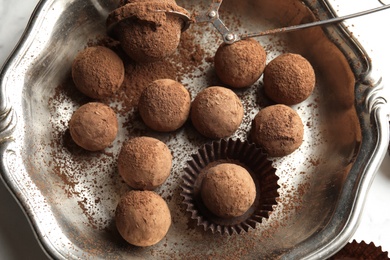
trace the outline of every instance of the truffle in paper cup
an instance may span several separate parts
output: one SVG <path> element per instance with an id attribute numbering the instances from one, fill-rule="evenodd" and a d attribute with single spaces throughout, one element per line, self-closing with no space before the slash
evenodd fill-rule
<path id="1" fill-rule="evenodd" d="M 255 229 L 257 223 L 261 223 L 264 218 L 268 218 L 277 204 L 277 198 L 279 197 L 277 180 L 279 179 L 275 173 L 276 169 L 272 167 L 272 162 L 268 160 L 266 154 L 257 146 L 246 141 L 236 140 L 231 139 L 227 140 L 215 141 L 200 148 L 196 154 L 192 155 L 192 160 L 187 162 L 187 166 L 184 171 L 181 196 L 184 197 L 183 203 L 187 206 L 187 211 L 191 212 L 191 218 L 197 221 L 198 226 L 203 226 L 205 231 L 209 230 L 213 233 L 218 233 L 231 235 L 235 233 L 247 232 L 251 228 Z M 236 164 L 246 169 L 253 179 L 256 189 L 256 197 L 251 207 L 241 216 L 226 218 L 220 217 L 212 213 L 204 204 L 201 195 L 201 191 L 202 181 L 208 169 L 222 163 L 231 163 Z"/>
<path id="2" fill-rule="evenodd" d="M 341 250 L 328 259 L 331 260 L 353 259 L 360 260 L 377 260 L 390 259 L 388 256 L 388 252 L 384 252 L 381 247 L 382 246 L 377 246 L 372 242 L 368 244 L 363 241 L 359 243 L 355 240 L 344 246 Z"/>

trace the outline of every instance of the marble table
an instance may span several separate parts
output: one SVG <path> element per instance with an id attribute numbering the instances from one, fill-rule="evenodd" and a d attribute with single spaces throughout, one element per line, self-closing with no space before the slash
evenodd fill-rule
<path id="1" fill-rule="evenodd" d="M 17 203 L 2 182 L 0 182 L 0 259 L 48 259 L 38 243 L 27 219 Z M 376 175 L 367 198 L 365 209 L 362 215 L 361 224 L 352 239 L 359 241 L 373 242 L 377 245 L 381 245 L 384 250 L 390 252 L 390 208 L 389 204 L 390 196 L 390 157 L 386 156 Z M 389 42 L 383 32 L 388 32 L 390 21 L 390 9 L 372 15 L 353 19 L 348 21 L 350 28 L 364 45 L 383 76 L 389 93 L 390 91 L 390 69 L 389 65 L 390 55 L 390 47 Z M 0 0 L 0 66 L 4 63 L 18 41 L 24 30 L 38 0 Z M 379 6 L 379 2 L 375 0 L 331 0 L 337 11 L 340 4 L 349 6 L 347 10 L 340 7 L 340 15 Z"/>

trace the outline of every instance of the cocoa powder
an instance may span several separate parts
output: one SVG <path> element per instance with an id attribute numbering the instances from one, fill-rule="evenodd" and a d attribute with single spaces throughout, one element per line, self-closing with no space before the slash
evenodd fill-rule
<path id="1" fill-rule="evenodd" d="M 123 112 L 125 113 L 138 106 L 139 99 L 144 89 L 152 82 L 158 79 L 177 79 L 175 65 L 168 61 L 162 61 L 150 63 L 143 63 L 139 64 L 130 60 L 126 63 L 125 61 L 125 78 L 123 83 L 114 100 L 122 103 L 124 111 Z"/>
<path id="2" fill-rule="evenodd" d="M 108 37 L 101 37 L 95 41 L 90 41 L 88 46 L 102 45 L 113 49 L 123 60 L 125 68 L 125 75 L 123 83 L 114 97 L 105 100 L 105 103 L 118 103 L 121 105 L 115 109 L 117 113 L 124 115 L 138 107 L 139 98 L 144 89 L 152 82 L 159 79 L 172 79 L 181 82 L 184 77 L 193 78 L 197 69 L 206 70 L 202 66 L 203 62 L 206 57 L 206 52 L 203 46 L 195 41 L 195 36 L 193 33 L 185 32 L 182 34 L 180 43 L 175 53 L 170 57 L 157 62 L 143 63 L 138 63 L 130 59 L 121 48 L 118 41 Z"/>
<path id="3" fill-rule="evenodd" d="M 241 101 L 235 93 L 229 89 L 222 87 L 214 86 L 202 90 L 195 98 L 192 104 L 191 114 L 190 117 L 195 128 L 203 135 L 209 138 L 214 138 L 214 139 L 227 137 L 233 134 L 239 127 L 242 122 L 244 111 Z"/>
<path id="4" fill-rule="evenodd" d="M 227 44 L 223 43 L 218 49 L 214 57 L 215 70 L 219 78 L 226 84 L 234 88 L 240 88 L 249 87 L 257 81 L 263 73 L 266 63 L 266 53 L 263 47 L 255 40 L 250 38 L 248 39 L 241 40 L 231 44 Z"/>
<path id="5" fill-rule="evenodd" d="M 267 96 L 277 103 L 292 105 L 300 103 L 310 96 L 315 86 L 315 73 L 310 63 L 305 58 L 298 54 L 287 53 L 279 56 L 270 62 L 266 67 L 264 71 L 264 90 Z"/>
<path id="6" fill-rule="evenodd" d="M 161 79 L 152 82 L 142 93 L 138 108 L 140 114 L 144 123 L 153 130 L 163 132 L 170 132 L 179 129 L 186 121 L 189 115 L 190 111 L 191 98 L 187 89 L 185 89 L 183 85 L 176 81 L 169 79 Z"/>
<path id="7" fill-rule="evenodd" d="M 273 105 L 260 110 L 253 120 L 251 135 L 252 141 L 253 141 L 263 147 L 270 157 L 279 157 L 287 155 L 296 150 L 303 142 L 303 133 L 304 129 L 303 124 L 298 114 L 292 109 L 284 105 Z"/>
<path id="8" fill-rule="evenodd" d="M 69 129 L 73 140 L 79 145 L 85 149 L 91 151 L 95 151 L 102 150 L 110 145 L 115 140 L 118 130 L 118 121 L 116 115 L 112 109 L 108 106 L 98 102 L 91 102 L 82 106 L 73 114 L 69 124 Z"/>
<path id="9" fill-rule="evenodd" d="M 129 191 L 121 197 L 121 199 L 118 204 L 115 217 L 118 230 L 122 237 L 131 244 L 143 247 L 154 245 L 164 238 L 171 224 L 171 216 L 170 211 L 165 201 L 157 194 L 151 191 Z"/>
<path id="10" fill-rule="evenodd" d="M 203 202 L 210 211 L 223 218 L 229 218 L 243 215 L 252 205 L 256 197 L 256 189 L 255 184 L 251 176 L 246 169 L 237 164 L 231 163 L 221 163 L 209 169 L 204 177 L 201 188 L 201 194 Z"/>
<path id="11" fill-rule="evenodd" d="M 72 238 L 72 240 L 82 241 L 89 247 L 85 248 L 85 252 L 93 252 L 94 257 L 100 252 L 104 254 L 110 251 L 120 251 L 117 247 L 128 250 L 129 255 L 133 253 L 135 248 L 127 246 L 117 233 L 112 224 L 113 208 L 119 199 L 119 194 L 123 194 L 128 188 L 118 175 L 116 161 L 117 154 L 115 149 L 97 153 L 88 153 L 71 142 L 69 134 L 64 130 L 67 126 L 67 120 L 60 124 L 56 121 L 53 125 L 53 130 L 51 160 L 50 165 L 56 165 L 52 175 L 58 176 L 58 183 L 69 197 L 77 200 L 80 207 L 87 219 L 87 223 L 83 223 L 95 229 L 104 230 L 104 235 L 107 239 L 101 244 L 98 239 L 85 236 Z M 230 237 L 227 242 L 226 237 L 204 235 L 202 229 L 194 229 L 183 214 L 184 210 L 180 210 L 181 199 L 176 188 L 178 182 L 180 178 L 181 171 L 176 169 L 173 173 L 173 179 L 168 181 L 158 193 L 163 194 L 173 211 L 175 227 L 171 232 L 175 239 L 171 241 L 169 236 L 161 245 L 168 245 L 168 251 L 158 245 L 148 249 L 142 249 L 144 254 L 163 257 L 172 259 L 179 258 L 196 259 L 213 258 L 235 259 L 243 256 L 250 257 L 252 248 L 258 247 L 259 242 L 266 247 L 273 248 L 270 244 L 278 244 L 279 227 L 289 225 L 286 219 L 303 204 L 302 198 L 294 188 L 287 185 L 282 188 L 283 193 L 276 211 L 271 217 L 269 221 L 263 221 L 262 226 L 254 232 L 250 232 L 244 236 Z M 137 74 L 146 82 L 150 82 L 152 77 L 157 74 L 165 75 L 168 71 L 172 79 L 180 80 L 206 77 L 208 84 L 213 76 L 211 66 L 213 59 L 212 46 L 220 43 L 220 36 L 213 28 L 203 27 L 192 27 L 191 31 L 183 33 L 180 45 L 172 56 L 159 62 L 159 66 L 152 65 L 146 66 L 130 61 L 115 41 L 110 38 L 89 41 L 89 45 L 103 45 L 111 48 L 117 52 L 125 62 L 149 71 Z M 53 120 L 69 117 L 69 113 L 62 114 L 57 109 L 62 103 L 66 103 L 70 112 L 91 99 L 80 94 L 74 87 L 73 83 L 69 79 L 55 89 L 56 93 L 50 103 Z M 133 125 L 141 125 L 139 116 L 131 110 L 136 109 L 137 100 L 129 97 L 125 99 L 122 87 L 116 97 L 103 102 L 109 103 L 124 119 L 129 131 L 130 136 L 150 133 L 133 127 Z M 205 139 L 200 139 L 189 136 L 190 145 L 184 148 L 180 145 L 179 152 L 174 151 L 174 158 L 178 163 L 187 159 L 186 155 L 193 152 L 191 144 L 204 144 Z M 253 107 L 253 101 L 247 97 L 255 95 L 258 86 L 254 86 L 244 92 L 236 91 L 243 103 L 246 110 Z M 238 28 L 239 19 L 221 9 L 221 13 L 226 14 L 224 18 L 228 28 Z M 275 39 L 264 45 L 268 51 L 274 48 L 283 51 L 283 42 L 279 42 Z M 182 135 L 158 135 L 161 139 L 168 142 L 181 140 Z M 208 38 L 208 45 L 206 49 L 200 43 L 198 34 L 208 33 L 213 36 Z M 249 125 L 256 109 L 246 115 L 243 125 Z M 192 87 L 186 80 L 183 84 L 195 94 L 199 92 L 199 86 Z M 94 176 L 90 182 L 83 177 L 86 171 Z M 205 250 L 205 244 L 210 252 L 207 256 L 196 254 Z M 294 172 L 277 172 L 282 176 L 293 176 Z M 111 243 L 112 247 L 100 247 L 107 242 Z M 238 137 L 242 137 L 245 130 L 240 130 Z M 187 237 L 194 239 L 192 243 L 188 243 Z M 141 80 L 136 75 L 133 80 Z M 274 256 L 280 256 L 279 250 Z M 262 250 L 259 255 L 265 256 Z M 291 177 L 289 184 L 295 179 Z M 180 235 L 176 237 L 178 229 Z M 205 65 L 203 61 L 210 63 Z M 212 82 L 218 82 L 215 78 Z M 118 139 L 116 146 L 120 144 Z M 191 131 L 190 127 L 185 129 Z"/>
<path id="12" fill-rule="evenodd" d="M 90 47 L 78 53 L 72 64 L 72 77 L 75 84 L 80 91 L 86 95 L 92 98 L 100 99 L 112 96 L 119 88 L 122 84 L 124 77 L 124 66 L 122 61 L 114 51 L 102 46 L 98 46 L 94 47 Z"/>
<path id="13" fill-rule="evenodd" d="M 180 40 L 181 30 L 183 26 L 183 22 L 180 17 L 171 14 L 160 10 L 171 10 L 187 14 L 189 12 L 173 3 L 169 3 L 165 1 L 153 1 L 147 2 L 139 1 L 135 1 L 119 7 L 110 13 L 107 19 L 107 25 L 109 34 L 120 41 L 123 49 L 132 59 L 138 62 L 150 62 L 160 60 L 173 54 L 178 46 Z"/>
<path id="14" fill-rule="evenodd" d="M 172 157 L 171 152 L 165 144 L 159 140 L 154 138 L 142 136 L 143 137 L 136 137 L 126 141 L 122 146 L 121 150 L 118 157 L 118 169 L 119 173 L 127 184 L 134 189 L 149 190 L 153 190 L 164 183 L 170 174 L 172 165 Z"/>

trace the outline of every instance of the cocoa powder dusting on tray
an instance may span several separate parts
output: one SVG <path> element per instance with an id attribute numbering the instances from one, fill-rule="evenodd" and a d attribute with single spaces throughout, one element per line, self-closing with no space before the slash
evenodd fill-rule
<path id="1" fill-rule="evenodd" d="M 177 79 L 175 65 L 167 61 L 163 61 L 159 62 L 138 64 L 134 62 L 130 61 L 125 65 L 125 78 L 118 95 L 114 98 L 121 102 L 124 108 L 124 111 L 128 111 L 137 106 L 140 97 L 143 90 L 153 81 L 159 79 Z"/>
<path id="2" fill-rule="evenodd" d="M 61 84 L 54 88 L 54 92 L 48 103 L 51 115 L 52 135 L 49 154 L 51 160 L 50 165 L 52 173 L 58 177 L 58 185 L 62 187 L 67 198 L 73 197 L 77 199 L 77 205 L 86 217 L 87 224 L 95 229 L 107 228 L 108 220 L 97 218 L 101 209 L 106 207 L 113 214 L 113 201 L 118 200 L 118 195 L 128 188 L 116 172 L 116 160 L 118 152 L 113 147 L 109 147 L 107 151 L 94 153 L 85 151 L 74 143 L 69 134 L 68 123 L 73 113 L 79 106 L 92 101 L 96 101 L 84 95 L 77 90 L 70 74 Z M 123 61 L 125 66 L 125 79 L 119 90 L 113 97 L 98 100 L 112 107 L 119 117 L 125 118 L 124 127 L 134 123 L 134 121 L 141 122 L 136 109 L 141 92 L 154 80 L 167 78 L 179 81 L 186 77 L 190 77 L 203 64 L 205 52 L 201 45 L 195 42 L 195 36 L 190 33 L 183 33 L 179 47 L 173 55 L 161 61 L 150 63 L 138 63 L 130 59 L 121 48 L 119 42 L 109 37 L 102 35 L 88 41 L 85 47 L 98 46 L 105 46 L 116 52 Z M 119 193 L 108 196 L 104 191 L 107 186 L 114 186 Z M 85 181 L 85 175 L 87 171 L 92 172 L 94 176 Z M 122 139 L 114 142 L 120 145 Z M 108 173 L 106 176 L 101 173 Z"/>
<path id="3" fill-rule="evenodd" d="M 69 200 L 78 201 L 72 207 L 83 213 L 85 224 L 96 232 L 104 231 L 104 238 L 113 244 L 112 248 L 102 247 L 99 239 L 92 241 L 81 241 L 90 238 L 85 235 L 71 239 L 86 245 L 96 245 L 97 251 L 113 250 L 118 247 L 137 253 L 133 247 L 129 247 L 119 238 L 113 221 L 115 207 L 119 199 L 119 195 L 127 191 L 128 187 L 119 176 L 117 166 L 118 149 L 126 138 L 142 135 L 156 136 L 171 147 L 174 140 L 181 140 L 182 132 L 190 143 L 201 143 L 206 141 L 192 136 L 193 130 L 191 123 L 186 124 L 183 131 L 178 131 L 168 135 L 159 134 L 148 130 L 143 123 L 137 111 L 138 101 L 143 90 L 154 80 L 166 78 L 179 81 L 186 87 L 194 98 L 201 89 L 213 85 L 210 81 L 221 83 L 215 78 L 212 66 L 214 54 L 212 46 L 217 47 L 221 41 L 220 36 L 211 28 L 199 28 L 194 25 L 190 30 L 182 33 L 179 47 L 173 55 L 160 61 L 151 63 L 138 63 L 127 57 L 118 42 L 106 36 L 101 36 L 88 42 L 88 46 L 105 46 L 115 51 L 123 60 L 125 67 L 125 77 L 124 82 L 114 97 L 108 98 L 100 101 L 112 107 L 118 115 L 123 132 L 113 145 L 103 152 L 89 153 L 78 147 L 71 139 L 67 130 L 69 117 L 78 107 L 87 102 L 94 101 L 78 92 L 70 78 L 55 90 L 54 97 L 48 102 L 52 118 L 52 133 L 49 156 L 53 167 L 53 174 Z M 302 205 L 301 195 L 309 188 L 305 186 L 294 188 L 285 185 L 282 190 L 288 190 L 280 202 L 282 209 L 274 213 L 269 220 L 264 223 L 265 227 L 259 232 L 259 238 L 254 232 L 240 237 L 231 237 L 228 242 L 224 237 L 206 237 L 195 236 L 194 241 L 179 240 L 164 240 L 165 247 L 173 247 L 171 251 L 162 250 L 159 246 L 143 251 L 155 257 L 178 258 L 188 258 L 190 253 L 203 250 L 205 241 L 214 241 L 207 245 L 210 253 L 199 258 L 213 258 L 236 259 L 243 256 L 249 256 L 250 252 L 259 242 L 272 243 L 278 229 Z M 164 196 L 172 211 L 173 228 L 170 236 L 179 230 L 183 233 L 183 237 L 202 231 L 192 228 L 184 229 L 191 224 L 184 221 L 188 218 L 183 218 L 184 211 L 179 210 L 181 199 L 176 188 L 180 175 L 181 165 L 179 161 L 171 177 L 158 192 Z M 246 108 L 258 107 L 250 97 L 257 95 L 257 84 L 244 91 L 236 91 Z M 182 151 L 173 151 L 174 160 L 185 162 L 187 154 L 191 154 L 191 147 L 181 147 Z M 249 111 L 243 122 L 243 129 L 239 129 L 239 134 L 246 134 L 244 127 L 249 126 L 257 110 Z M 229 28 L 238 28 L 239 20 L 227 21 Z M 207 44 L 201 42 L 205 33 L 216 36 L 207 38 Z M 238 248 L 234 246 L 242 243 L 247 246 Z M 275 46 L 275 39 L 266 47 Z M 218 251 L 225 251 L 222 256 Z"/>
<path id="4" fill-rule="evenodd" d="M 200 69 L 205 57 L 205 51 L 201 46 L 201 45 L 194 42 L 194 35 L 184 32 L 181 37 L 181 41 L 177 50 L 172 56 L 164 60 L 150 63 L 138 63 L 129 59 L 113 41 L 108 39 L 101 39 L 94 44 L 98 45 L 102 44 L 115 49 L 119 55 L 124 60 L 125 68 L 125 78 L 123 83 L 116 95 L 112 100 L 107 100 L 107 103 L 114 101 L 121 103 L 122 107 L 121 114 L 126 113 L 137 107 L 140 96 L 143 90 L 153 81 L 159 79 L 172 79 L 181 82 L 185 76 L 192 77 L 193 72 L 197 69 Z"/>

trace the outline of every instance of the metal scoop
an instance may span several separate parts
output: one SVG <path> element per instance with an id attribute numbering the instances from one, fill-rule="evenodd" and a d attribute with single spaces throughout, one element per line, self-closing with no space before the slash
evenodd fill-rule
<path id="1" fill-rule="evenodd" d="M 301 29 L 341 22 L 341 21 L 365 15 L 390 8 L 390 4 L 367 10 L 348 15 L 333 18 L 326 20 L 318 21 L 297 25 L 268 30 L 260 32 L 251 33 L 245 34 L 240 34 L 230 31 L 225 25 L 219 17 L 219 9 L 222 3 L 222 0 L 218 0 L 212 3 L 210 7 L 205 13 L 198 15 L 194 19 L 182 13 L 177 12 L 173 13 L 169 11 L 166 13 L 171 13 L 181 17 L 185 23 L 185 28 L 188 28 L 191 23 L 195 22 L 197 23 L 208 22 L 212 24 L 222 36 L 224 43 L 231 44 L 239 40 L 247 38 L 258 37 L 273 34 L 289 32 Z"/>

